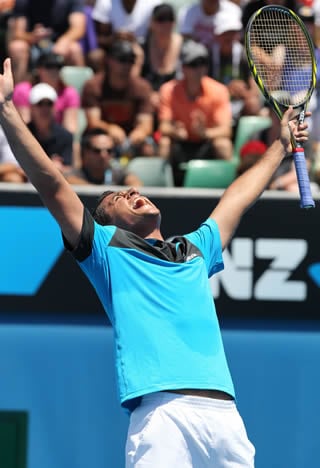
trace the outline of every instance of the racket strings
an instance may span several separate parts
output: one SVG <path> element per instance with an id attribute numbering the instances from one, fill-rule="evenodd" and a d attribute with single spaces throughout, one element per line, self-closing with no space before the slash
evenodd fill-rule
<path id="1" fill-rule="evenodd" d="M 312 54 L 308 40 L 302 29 L 291 16 L 287 15 L 283 11 L 275 9 L 276 10 L 267 10 L 256 16 L 251 25 L 249 38 L 251 51 L 257 74 L 262 82 L 267 92 L 281 104 L 288 106 L 290 105 L 297 106 L 304 103 L 309 93 L 313 77 L 312 58 Z"/>

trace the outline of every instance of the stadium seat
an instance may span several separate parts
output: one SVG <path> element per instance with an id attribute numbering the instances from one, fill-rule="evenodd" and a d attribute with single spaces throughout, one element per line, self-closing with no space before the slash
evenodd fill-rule
<path id="1" fill-rule="evenodd" d="M 240 116 L 238 124 L 236 131 L 234 143 L 234 158 L 239 162 L 240 154 L 240 150 L 244 143 L 249 141 L 254 138 L 259 138 L 259 133 L 271 127 L 272 121 L 271 117 L 265 116 Z"/>
<path id="2" fill-rule="evenodd" d="M 128 171 L 133 173 L 138 176 L 145 186 L 171 187 L 174 185 L 172 171 L 171 167 L 169 163 L 163 159 L 157 156 L 139 156 L 129 161 L 129 162 L 127 167 Z"/>
<path id="3" fill-rule="evenodd" d="M 84 66 L 83 67 L 79 66 L 63 66 L 60 71 L 60 75 L 63 80 L 67 85 L 75 87 L 80 95 L 81 95 L 84 84 L 87 80 L 91 78 L 94 72 L 90 67 Z"/>
<path id="4" fill-rule="evenodd" d="M 184 165 L 185 170 L 184 183 L 184 187 L 213 188 L 225 188 L 229 186 L 231 182 L 235 179 L 236 175 L 237 162 L 234 160 L 229 161 L 221 160 L 192 160 Z"/>

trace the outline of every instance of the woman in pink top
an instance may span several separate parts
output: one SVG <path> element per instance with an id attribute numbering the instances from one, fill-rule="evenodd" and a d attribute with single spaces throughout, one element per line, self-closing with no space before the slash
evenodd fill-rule
<path id="1" fill-rule="evenodd" d="M 80 106 L 80 97 L 78 91 L 74 88 L 65 84 L 60 77 L 60 70 L 63 65 L 63 57 L 50 52 L 40 56 L 37 62 L 35 70 L 34 79 L 30 81 L 19 82 L 14 89 L 13 100 L 16 106 L 19 110 L 22 117 L 27 124 L 30 120 L 30 111 L 29 94 L 32 87 L 37 83 L 44 82 L 50 85 L 56 90 L 58 97 L 55 103 L 55 109 L 56 121 L 62 125 L 73 134 L 76 133 L 78 121 L 78 110 Z"/>

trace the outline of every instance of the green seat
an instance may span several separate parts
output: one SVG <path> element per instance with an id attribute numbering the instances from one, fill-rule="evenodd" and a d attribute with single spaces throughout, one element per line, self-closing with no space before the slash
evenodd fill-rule
<path id="1" fill-rule="evenodd" d="M 0 413 L 0 464 L 1 468 L 26 468 L 27 466 L 28 420 L 28 415 L 26 411 L 10 411 L 2 410 Z"/>
<path id="2" fill-rule="evenodd" d="M 133 173 L 138 176 L 145 186 L 170 187 L 174 186 L 172 170 L 170 164 L 163 159 L 157 156 L 139 156 L 129 161 L 127 168 L 128 171 Z"/>
<path id="3" fill-rule="evenodd" d="M 271 117 L 265 116 L 241 116 L 239 119 L 234 141 L 234 158 L 239 162 L 240 154 L 240 150 L 243 145 L 244 144 L 254 138 L 259 138 L 259 133 L 271 127 L 272 123 Z"/>
<path id="4" fill-rule="evenodd" d="M 90 67 L 84 66 L 63 66 L 60 71 L 60 75 L 62 79 L 67 85 L 72 86 L 77 89 L 78 93 L 81 95 L 83 87 L 85 82 L 92 77 L 94 72 Z"/>
<path id="5" fill-rule="evenodd" d="M 229 161 L 223 160 L 190 160 L 185 166 L 184 187 L 213 188 L 225 188 L 229 186 L 231 182 L 235 179 L 236 175 L 237 162 L 234 160 Z"/>

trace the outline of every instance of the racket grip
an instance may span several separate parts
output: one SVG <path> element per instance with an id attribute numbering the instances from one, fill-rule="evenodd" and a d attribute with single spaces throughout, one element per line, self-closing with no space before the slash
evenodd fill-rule
<path id="1" fill-rule="evenodd" d="M 293 151 L 293 156 L 300 194 L 300 207 L 306 209 L 315 207 L 315 203 L 312 197 L 309 177 L 306 163 L 304 149 L 301 147 L 296 147 Z"/>

